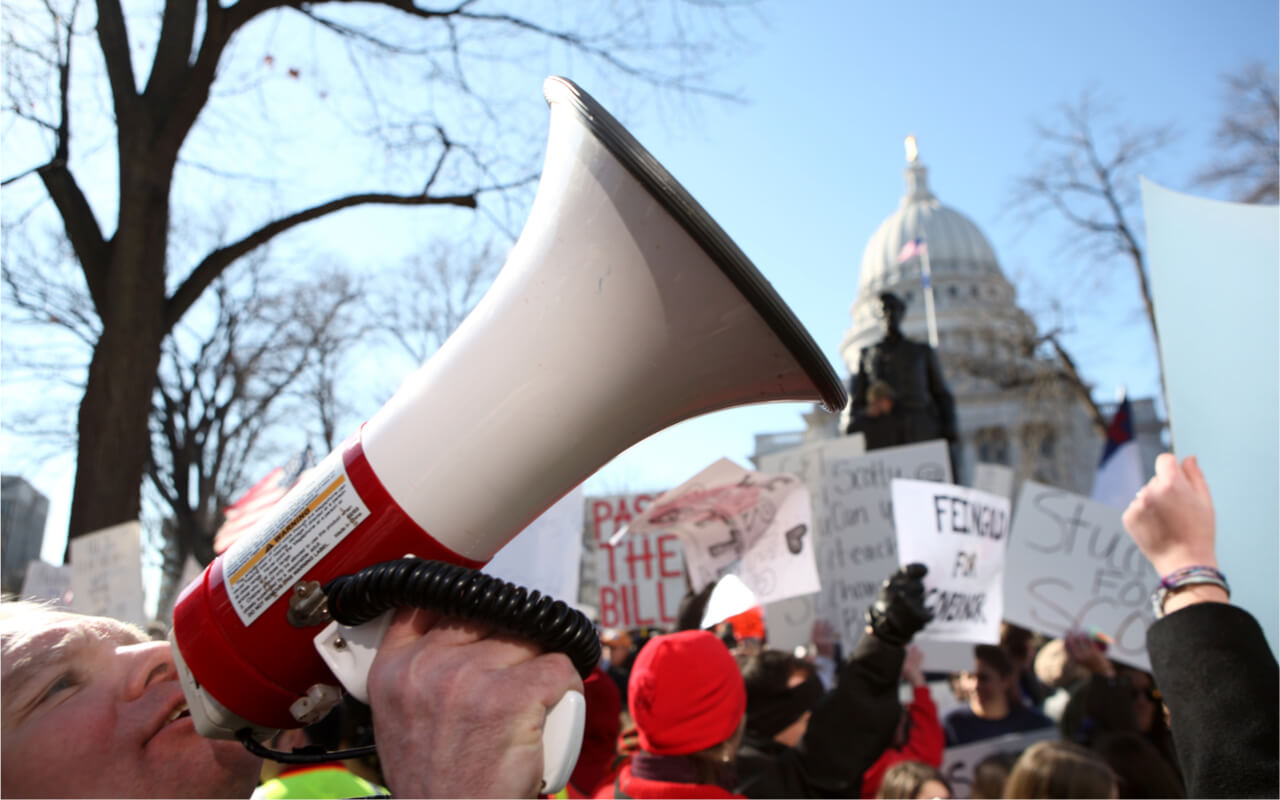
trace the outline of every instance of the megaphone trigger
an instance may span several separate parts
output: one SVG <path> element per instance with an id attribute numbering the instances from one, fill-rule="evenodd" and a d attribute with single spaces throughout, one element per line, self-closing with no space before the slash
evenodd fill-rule
<path id="1" fill-rule="evenodd" d="M 335 621 L 326 626 L 314 639 L 315 646 L 319 654 L 346 691 L 357 700 L 365 704 L 369 703 L 367 683 L 369 671 L 395 611 L 390 609 L 371 621 L 355 626 L 343 625 Z"/>

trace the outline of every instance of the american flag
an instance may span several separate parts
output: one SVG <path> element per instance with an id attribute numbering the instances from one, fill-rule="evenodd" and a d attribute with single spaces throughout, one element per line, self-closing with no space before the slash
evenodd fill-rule
<path id="1" fill-rule="evenodd" d="M 897 263 L 903 263 L 915 256 L 924 254 L 927 249 L 927 245 L 922 238 L 917 238 L 904 244 L 901 249 L 898 255 Z"/>
<path id="2" fill-rule="evenodd" d="M 312 451 L 309 445 L 282 467 L 275 468 L 223 511 L 224 522 L 215 535 L 213 549 L 216 555 L 222 554 L 242 535 L 250 530 L 268 514 L 274 504 L 296 484 L 303 471 L 313 465 Z"/>

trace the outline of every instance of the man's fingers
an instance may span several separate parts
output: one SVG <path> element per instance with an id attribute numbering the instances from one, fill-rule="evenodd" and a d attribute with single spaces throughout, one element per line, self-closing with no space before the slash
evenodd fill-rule
<path id="1" fill-rule="evenodd" d="M 1202 497 L 1211 500 L 1211 496 L 1207 482 L 1195 456 L 1188 456 L 1183 462 L 1183 470 L 1187 477 L 1193 489 Z"/>
<path id="2" fill-rule="evenodd" d="M 1157 458 L 1155 464 L 1155 475 L 1165 481 L 1171 481 L 1177 473 L 1178 467 L 1178 463 L 1176 457 L 1170 453 L 1161 453 Z"/>
<path id="3" fill-rule="evenodd" d="M 438 613 L 430 610 L 405 607 L 398 609 L 394 615 L 379 648 L 393 651 L 414 643 L 434 627 L 441 617 Z"/>

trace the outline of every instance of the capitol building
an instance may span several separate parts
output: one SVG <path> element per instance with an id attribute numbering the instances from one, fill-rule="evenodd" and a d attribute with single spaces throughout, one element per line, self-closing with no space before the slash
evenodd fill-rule
<path id="1" fill-rule="evenodd" d="M 905 191 L 896 210 L 882 222 L 867 243 L 862 257 L 857 293 L 851 308 L 852 321 L 840 345 L 846 377 L 857 370 L 860 349 L 879 340 L 883 331 L 875 313 L 880 292 L 894 292 L 908 306 L 902 322 L 903 335 L 921 342 L 930 342 L 922 271 L 927 266 L 921 256 L 898 261 L 904 245 L 919 239 L 925 243 L 933 293 L 937 353 L 955 403 L 959 440 L 956 483 L 971 485 L 977 463 L 1001 464 L 1013 468 L 1015 487 L 1027 478 L 1088 496 L 1104 441 L 1076 387 L 1063 376 L 1065 365 L 1042 338 L 1030 316 L 1017 305 L 1016 290 L 1003 273 L 994 249 L 980 228 L 964 214 L 942 203 L 929 187 L 928 169 L 913 156 L 905 170 Z M 756 435 L 756 456 L 798 444 L 839 436 L 841 419 L 818 408 L 804 416 L 808 427 L 802 431 Z M 1151 399 L 1130 399 L 1135 429 L 1148 475 L 1161 448 L 1161 426 Z M 1108 422 L 1115 406 L 1101 403 L 1101 410 Z"/>

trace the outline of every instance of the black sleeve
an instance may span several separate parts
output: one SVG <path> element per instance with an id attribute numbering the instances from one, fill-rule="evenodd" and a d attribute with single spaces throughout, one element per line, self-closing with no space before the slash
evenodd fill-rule
<path id="1" fill-rule="evenodd" d="M 852 657 L 841 667 L 836 688 L 826 694 L 812 713 L 806 732 L 798 745 L 780 754 L 769 767 L 751 778 L 738 789 L 750 798 L 810 797 L 860 797 L 862 774 L 875 762 L 890 743 L 901 712 L 897 688 L 905 653 L 904 648 L 886 644 L 871 634 L 865 634 L 859 642 Z"/>
<path id="2" fill-rule="evenodd" d="M 1185 607 L 1154 623 L 1148 632 L 1148 648 L 1156 681 L 1170 710 L 1170 726 L 1189 797 L 1276 797 L 1280 791 L 1278 760 L 1280 756 L 1280 670 L 1258 623 L 1245 610 L 1223 603 L 1202 603 Z"/>

